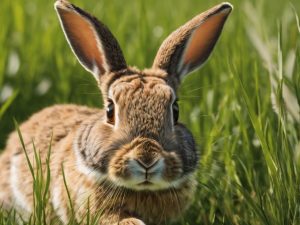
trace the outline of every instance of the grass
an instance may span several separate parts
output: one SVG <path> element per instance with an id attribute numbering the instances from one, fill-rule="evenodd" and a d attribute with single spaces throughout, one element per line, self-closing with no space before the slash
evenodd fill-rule
<path id="1" fill-rule="evenodd" d="M 300 224 L 300 122 L 299 118 L 300 88 L 300 26 L 298 17 L 300 13 L 300 2 L 296 0 L 288 1 L 272 0 L 231 0 L 235 8 L 226 25 L 221 39 L 208 63 L 199 71 L 186 78 L 179 91 L 180 119 L 193 131 L 201 157 L 197 177 L 199 184 L 194 203 L 178 224 L 241 224 L 265 225 Z M 71 52 L 65 41 L 53 8 L 53 1 L 2 0 L 0 4 L 1 25 L 0 30 L 0 149 L 4 148 L 7 136 L 14 128 L 13 117 L 18 121 L 25 121 L 32 113 L 50 105 L 60 103 L 73 103 L 101 107 L 101 96 L 92 77 L 82 69 Z M 193 16 L 220 1 L 171 0 L 127 1 L 114 0 L 88 1 L 74 0 L 74 3 L 92 12 L 109 26 L 119 41 L 126 57 L 128 64 L 140 67 L 149 67 L 161 42 L 168 34 Z M 45 207 L 47 182 L 40 182 L 41 178 L 37 171 L 32 174 L 38 177 L 35 189 L 36 204 L 35 215 L 29 224 L 41 224 Z M 15 224 L 15 212 L 4 212 L 0 210 L 0 224 Z"/>

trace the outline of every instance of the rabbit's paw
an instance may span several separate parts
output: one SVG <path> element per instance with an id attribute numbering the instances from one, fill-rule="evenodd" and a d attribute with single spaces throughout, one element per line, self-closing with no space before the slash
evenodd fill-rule
<path id="1" fill-rule="evenodd" d="M 123 219 L 119 224 L 120 225 L 144 225 L 146 224 L 142 221 L 138 219 L 134 218 L 125 218 L 127 219 Z"/>

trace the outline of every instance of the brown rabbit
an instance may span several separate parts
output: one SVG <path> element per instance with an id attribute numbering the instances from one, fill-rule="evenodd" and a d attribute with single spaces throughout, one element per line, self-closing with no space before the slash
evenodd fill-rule
<path id="1" fill-rule="evenodd" d="M 71 213 L 67 191 L 63 180 L 62 165 L 76 217 L 79 221 L 86 215 L 88 208 L 93 215 L 101 211 L 99 223 L 104 225 L 113 224 L 130 224 L 134 225 L 151 224 L 159 224 L 174 220 L 180 216 L 192 201 L 196 183 L 194 176 L 198 159 L 192 135 L 184 125 L 178 122 L 179 110 L 177 103 L 176 91 L 181 80 L 184 76 L 202 65 L 210 55 L 219 37 L 225 22 L 232 9 L 230 3 L 222 3 L 197 16 L 175 31 L 164 41 L 155 58 L 152 68 L 143 70 L 127 66 L 118 42 L 105 25 L 81 9 L 63 0 L 55 2 L 55 7 L 67 40 L 82 66 L 93 74 L 99 84 L 104 100 L 104 110 L 74 105 L 58 105 L 47 108 L 37 113 L 19 127 L 30 159 L 34 161 L 33 140 L 44 164 L 52 136 L 50 201 L 56 215 L 66 224 Z M 0 203 L 7 209 L 14 208 L 26 219 L 33 211 L 33 202 L 32 177 L 18 136 L 15 131 L 10 136 L 5 150 L 0 157 Z"/>

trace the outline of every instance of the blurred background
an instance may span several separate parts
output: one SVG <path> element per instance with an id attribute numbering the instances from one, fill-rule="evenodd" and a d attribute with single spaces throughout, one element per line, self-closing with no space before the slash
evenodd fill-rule
<path id="1" fill-rule="evenodd" d="M 222 35 L 208 63 L 200 70 L 187 77 L 179 90 L 180 120 L 186 124 L 194 133 L 201 159 L 197 178 L 199 182 L 197 194 L 192 207 L 181 220 L 179 224 L 300 224 L 300 184 L 299 180 L 300 126 L 299 104 L 300 100 L 300 20 L 300 0 L 231 0 L 234 9 L 226 24 Z M 8 134 L 14 129 L 13 118 L 21 122 L 40 109 L 54 104 L 73 103 L 97 107 L 102 107 L 101 95 L 93 77 L 80 66 L 71 51 L 64 37 L 53 7 L 54 1 L 44 0 L 0 0 L 0 149 L 4 148 Z M 95 15 L 109 27 L 120 43 L 128 64 L 141 68 L 150 67 L 158 48 L 168 34 L 194 16 L 220 2 L 216 0 L 150 0 L 146 1 L 138 0 L 74 0 L 73 3 Z"/>

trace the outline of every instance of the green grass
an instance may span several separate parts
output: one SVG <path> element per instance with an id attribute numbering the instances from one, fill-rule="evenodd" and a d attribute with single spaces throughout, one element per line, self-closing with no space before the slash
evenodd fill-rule
<path id="1" fill-rule="evenodd" d="M 300 16 L 300 2 L 296 0 L 289 1 L 273 0 L 231 0 L 235 8 L 226 25 L 221 38 L 209 62 L 200 70 L 189 76 L 183 83 L 179 91 L 180 118 L 193 132 L 201 155 L 197 178 L 199 183 L 194 203 L 179 224 L 264 224 L 269 225 L 300 224 L 300 124 L 299 117 L 300 89 L 300 25 L 297 16 Z M 2 0 L 0 4 L 1 25 L 0 34 L 0 149 L 4 148 L 7 136 L 14 128 L 13 117 L 18 121 L 24 121 L 33 113 L 49 105 L 60 103 L 75 103 L 92 106 L 101 107 L 101 96 L 93 79 L 79 64 L 71 52 L 64 38 L 53 8 L 54 1 Z M 75 3 L 96 15 L 109 26 L 121 44 L 128 64 L 140 67 L 150 67 L 155 54 L 160 44 L 169 33 L 198 13 L 220 2 L 215 0 L 207 1 L 185 0 L 150 0 L 146 1 L 96 0 L 84 1 L 74 0 Z M 30 224 L 42 224 L 45 211 L 43 207 L 48 197 L 43 195 L 47 185 L 36 171 L 39 178 L 35 184 L 35 194 L 37 204 Z M 15 224 L 14 212 L 4 212 L 0 210 L 0 224 Z M 48 91 L 43 91 L 43 86 L 49 86 Z"/>

